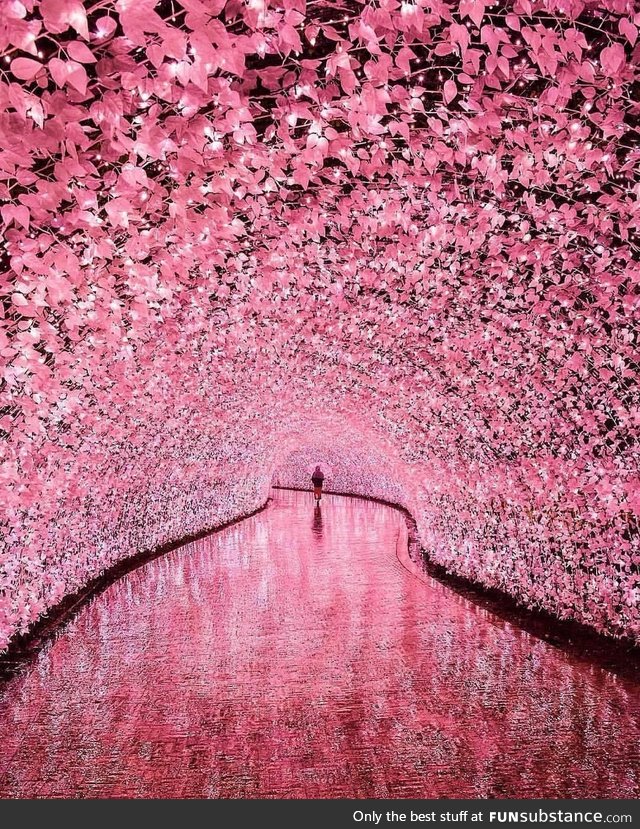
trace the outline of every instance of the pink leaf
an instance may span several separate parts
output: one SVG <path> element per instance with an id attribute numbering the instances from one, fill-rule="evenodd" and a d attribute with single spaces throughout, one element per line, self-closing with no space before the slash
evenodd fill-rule
<path id="1" fill-rule="evenodd" d="M 71 58 L 81 63 L 96 63 L 96 58 L 88 47 L 80 41 L 73 41 L 67 45 L 67 51 Z"/>
<path id="2" fill-rule="evenodd" d="M 521 27 L 520 20 L 518 15 L 512 14 L 507 14 L 505 20 L 508 27 L 515 31 L 520 31 Z"/>
<path id="3" fill-rule="evenodd" d="M 11 299 L 14 306 L 19 307 L 23 307 L 28 305 L 28 301 L 23 294 L 17 292 L 12 294 Z"/>
<path id="4" fill-rule="evenodd" d="M 452 44 L 459 46 L 462 54 L 466 51 L 470 41 L 470 37 L 468 28 L 462 24 L 452 23 L 450 27 L 450 39 Z"/>
<path id="5" fill-rule="evenodd" d="M 6 226 L 13 220 L 16 225 L 20 225 L 26 230 L 28 230 L 30 225 L 30 211 L 25 205 L 19 205 L 7 204 L 2 206 L 0 213 Z"/>
<path id="6" fill-rule="evenodd" d="M 482 0 L 461 0 L 460 7 L 460 15 L 462 19 L 468 15 L 478 28 L 480 27 L 484 16 L 486 3 Z"/>
<path id="7" fill-rule="evenodd" d="M 616 43 L 603 49 L 600 54 L 600 60 L 603 71 L 609 77 L 613 77 L 618 74 L 625 61 L 625 56 L 624 49 L 621 44 Z"/>
<path id="8" fill-rule="evenodd" d="M 453 52 L 453 48 L 451 44 L 446 42 L 441 42 L 436 46 L 434 50 L 434 54 L 441 56 L 445 56 L 450 54 Z"/>
<path id="9" fill-rule="evenodd" d="M 118 197 L 108 201 L 105 207 L 111 224 L 116 226 L 129 227 L 129 212 L 131 209 L 131 203 L 126 198 Z"/>
<path id="10" fill-rule="evenodd" d="M 415 52 L 406 46 L 401 48 L 396 57 L 396 65 L 402 70 L 408 74 L 410 71 L 410 60 L 415 58 Z"/>
<path id="11" fill-rule="evenodd" d="M 39 9 L 47 29 L 50 33 L 56 34 L 63 33 L 70 27 L 88 41 L 89 36 L 85 9 L 80 0 L 41 0 Z"/>
<path id="12" fill-rule="evenodd" d="M 67 66 L 66 62 L 58 58 L 52 58 L 48 64 L 49 71 L 54 81 L 58 87 L 62 87 L 65 85 L 67 77 Z"/>
<path id="13" fill-rule="evenodd" d="M 443 90 L 443 97 L 446 104 L 449 104 L 457 95 L 457 88 L 455 82 L 450 79 L 445 82 Z"/>
<path id="14" fill-rule="evenodd" d="M 627 38 L 631 45 L 635 45 L 638 34 L 638 29 L 631 21 L 626 18 L 622 18 L 619 23 L 619 32 Z"/>
<path id="15" fill-rule="evenodd" d="M 593 65 L 590 61 L 586 60 L 580 66 L 579 75 L 581 79 L 591 83 L 595 80 L 595 73 Z"/>
<path id="16" fill-rule="evenodd" d="M 99 41 L 104 40 L 112 34 L 117 27 L 117 22 L 113 17 L 107 16 L 102 16 L 96 20 L 96 30 L 95 39 Z"/>
<path id="17" fill-rule="evenodd" d="M 48 68 L 54 80 L 59 87 L 63 87 L 67 83 L 83 95 L 86 93 L 87 84 L 88 80 L 86 72 L 82 65 L 73 61 L 63 61 L 58 58 L 53 58 L 49 61 Z"/>
<path id="18" fill-rule="evenodd" d="M 80 64 L 73 61 L 68 61 L 67 77 L 68 83 L 83 95 L 86 93 L 88 79 L 85 68 Z"/>
<path id="19" fill-rule="evenodd" d="M 11 61 L 10 68 L 12 73 L 19 79 L 28 81 L 34 79 L 39 71 L 43 69 L 43 65 L 37 61 L 27 58 L 16 58 Z"/>
<path id="20" fill-rule="evenodd" d="M 292 25 L 286 24 L 279 30 L 279 43 L 285 55 L 287 55 L 291 51 L 302 52 L 302 46 L 301 41 L 297 30 Z"/>

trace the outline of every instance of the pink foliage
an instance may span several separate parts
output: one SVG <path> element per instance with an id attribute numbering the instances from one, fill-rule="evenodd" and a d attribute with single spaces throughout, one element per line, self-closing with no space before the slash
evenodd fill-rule
<path id="1" fill-rule="evenodd" d="M 638 350 L 640 214 L 637 14 L 632 0 L 483 2 L 386 2 L 375 5 L 280 0 L 82 3 L 78 0 L 2 1 L 0 8 L 0 187 L 2 230 L 0 337 L 3 513 L 0 558 L 0 649 L 59 598 L 122 557 L 209 527 L 256 508 L 267 496 L 272 472 L 303 447 L 332 447 L 332 465 L 367 494 L 394 492 L 417 518 L 423 544 L 435 559 L 456 571 L 609 633 L 640 638 L 638 519 Z"/>

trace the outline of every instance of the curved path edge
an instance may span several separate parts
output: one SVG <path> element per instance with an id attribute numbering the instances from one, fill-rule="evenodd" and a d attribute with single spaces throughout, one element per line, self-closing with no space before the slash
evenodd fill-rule
<path id="1" fill-rule="evenodd" d="M 10 678 L 20 671 L 22 667 L 32 661 L 44 644 L 61 630 L 69 622 L 94 598 L 125 575 L 153 560 L 183 546 L 222 531 L 263 511 L 272 499 L 268 499 L 258 508 L 217 526 L 209 527 L 198 532 L 152 549 L 138 552 L 119 560 L 73 593 L 66 595 L 35 621 L 25 632 L 14 635 L 5 650 L 0 653 L 0 682 Z"/>
<path id="2" fill-rule="evenodd" d="M 468 600 L 506 622 L 517 626 L 538 639 L 609 671 L 640 682 L 640 646 L 630 640 L 606 636 L 579 622 L 561 619 L 542 609 L 529 608 L 504 591 L 488 587 L 450 572 L 432 561 L 418 542 L 416 521 L 404 506 L 377 497 L 325 490 L 326 494 L 380 503 L 402 512 L 407 526 L 408 543 L 406 552 L 396 552 L 400 564 L 416 578 L 422 580 L 435 579 Z M 31 625 L 26 632 L 15 635 L 4 652 L 0 653 L 0 681 L 9 679 L 34 659 L 44 644 L 61 630 L 89 602 L 126 574 L 161 556 L 187 544 L 221 531 L 262 512 L 271 501 L 269 497 L 263 505 L 226 523 L 212 527 L 151 550 L 139 552 L 120 560 L 72 594 L 68 594 Z M 304 488 L 273 486 L 273 488 L 297 491 L 311 491 Z"/>
<path id="3" fill-rule="evenodd" d="M 400 564 L 416 578 L 423 580 L 435 579 L 466 599 L 506 622 L 522 629 L 531 635 L 580 659 L 616 674 L 630 678 L 640 683 L 640 645 L 631 639 L 606 635 L 585 624 L 569 619 L 562 619 L 541 608 L 531 608 L 506 592 L 495 588 L 490 588 L 452 572 L 431 560 L 427 551 L 419 544 L 416 521 L 407 508 L 402 505 L 377 497 L 325 490 L 326 494 L 359 499 L 380 503 L 400 511 L 404 516 L 408 533 L 408 550 L 397 554 Z M 290 489 L 296 491 L 311 491 L 298 487 L 287 487 L 274 485 L 272 489 Z"/>

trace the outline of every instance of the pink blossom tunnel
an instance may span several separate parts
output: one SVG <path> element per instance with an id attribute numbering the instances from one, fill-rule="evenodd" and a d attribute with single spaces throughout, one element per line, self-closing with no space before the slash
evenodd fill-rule
<path id="1" fill-rule="evenodd" d="M 425 549 L 447 567 L 615 635 L 640 636 L 639 588 L 638 341 L 639 289 L 638 15 L 632 2 L 496 2 L 339 2 L 184 0 L 106 2 L 3 0 L 0 4 L 0 182 L 2 237 L 0 348 L 3 513 L 0 567 L 0 648 L 62 596 L 122 557 L 216 525 L 262 505 L 275 469 L 294 471 L 318 448 L 331 447 L 338 476 L 373 496 L 391 490 L 414 512 Z"/>

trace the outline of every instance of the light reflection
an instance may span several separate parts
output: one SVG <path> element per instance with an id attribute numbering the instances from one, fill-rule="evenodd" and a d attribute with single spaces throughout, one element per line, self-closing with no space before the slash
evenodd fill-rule
<path id="1" fill-rule="evenodd" d="M 321 508 L 314 509 L 312 494 L 276 490 L 269 509 L 224 531 L 181 548 L 136 570 L 97 597 L 40 655 L 32 670 L 8 682 L 0 700 L 0 794 L 7 796 L 258 797 L 633 797 L 639 793 L 640 702 L 637 685 L 553 648 L 436 583 L 405 558 L 406 528 L 401 513 L 376 503 L 324 495 Z"/>
<path id="2" fill-rule="evenodd" d="M 314 537 L 317 542 L 321 543 L 323 536 L 323 531 L 322 514 L 321 507 L 319 503 L 317 503 L 314 508 L 313 520 L 312 527 L 312 532 Z"/>

